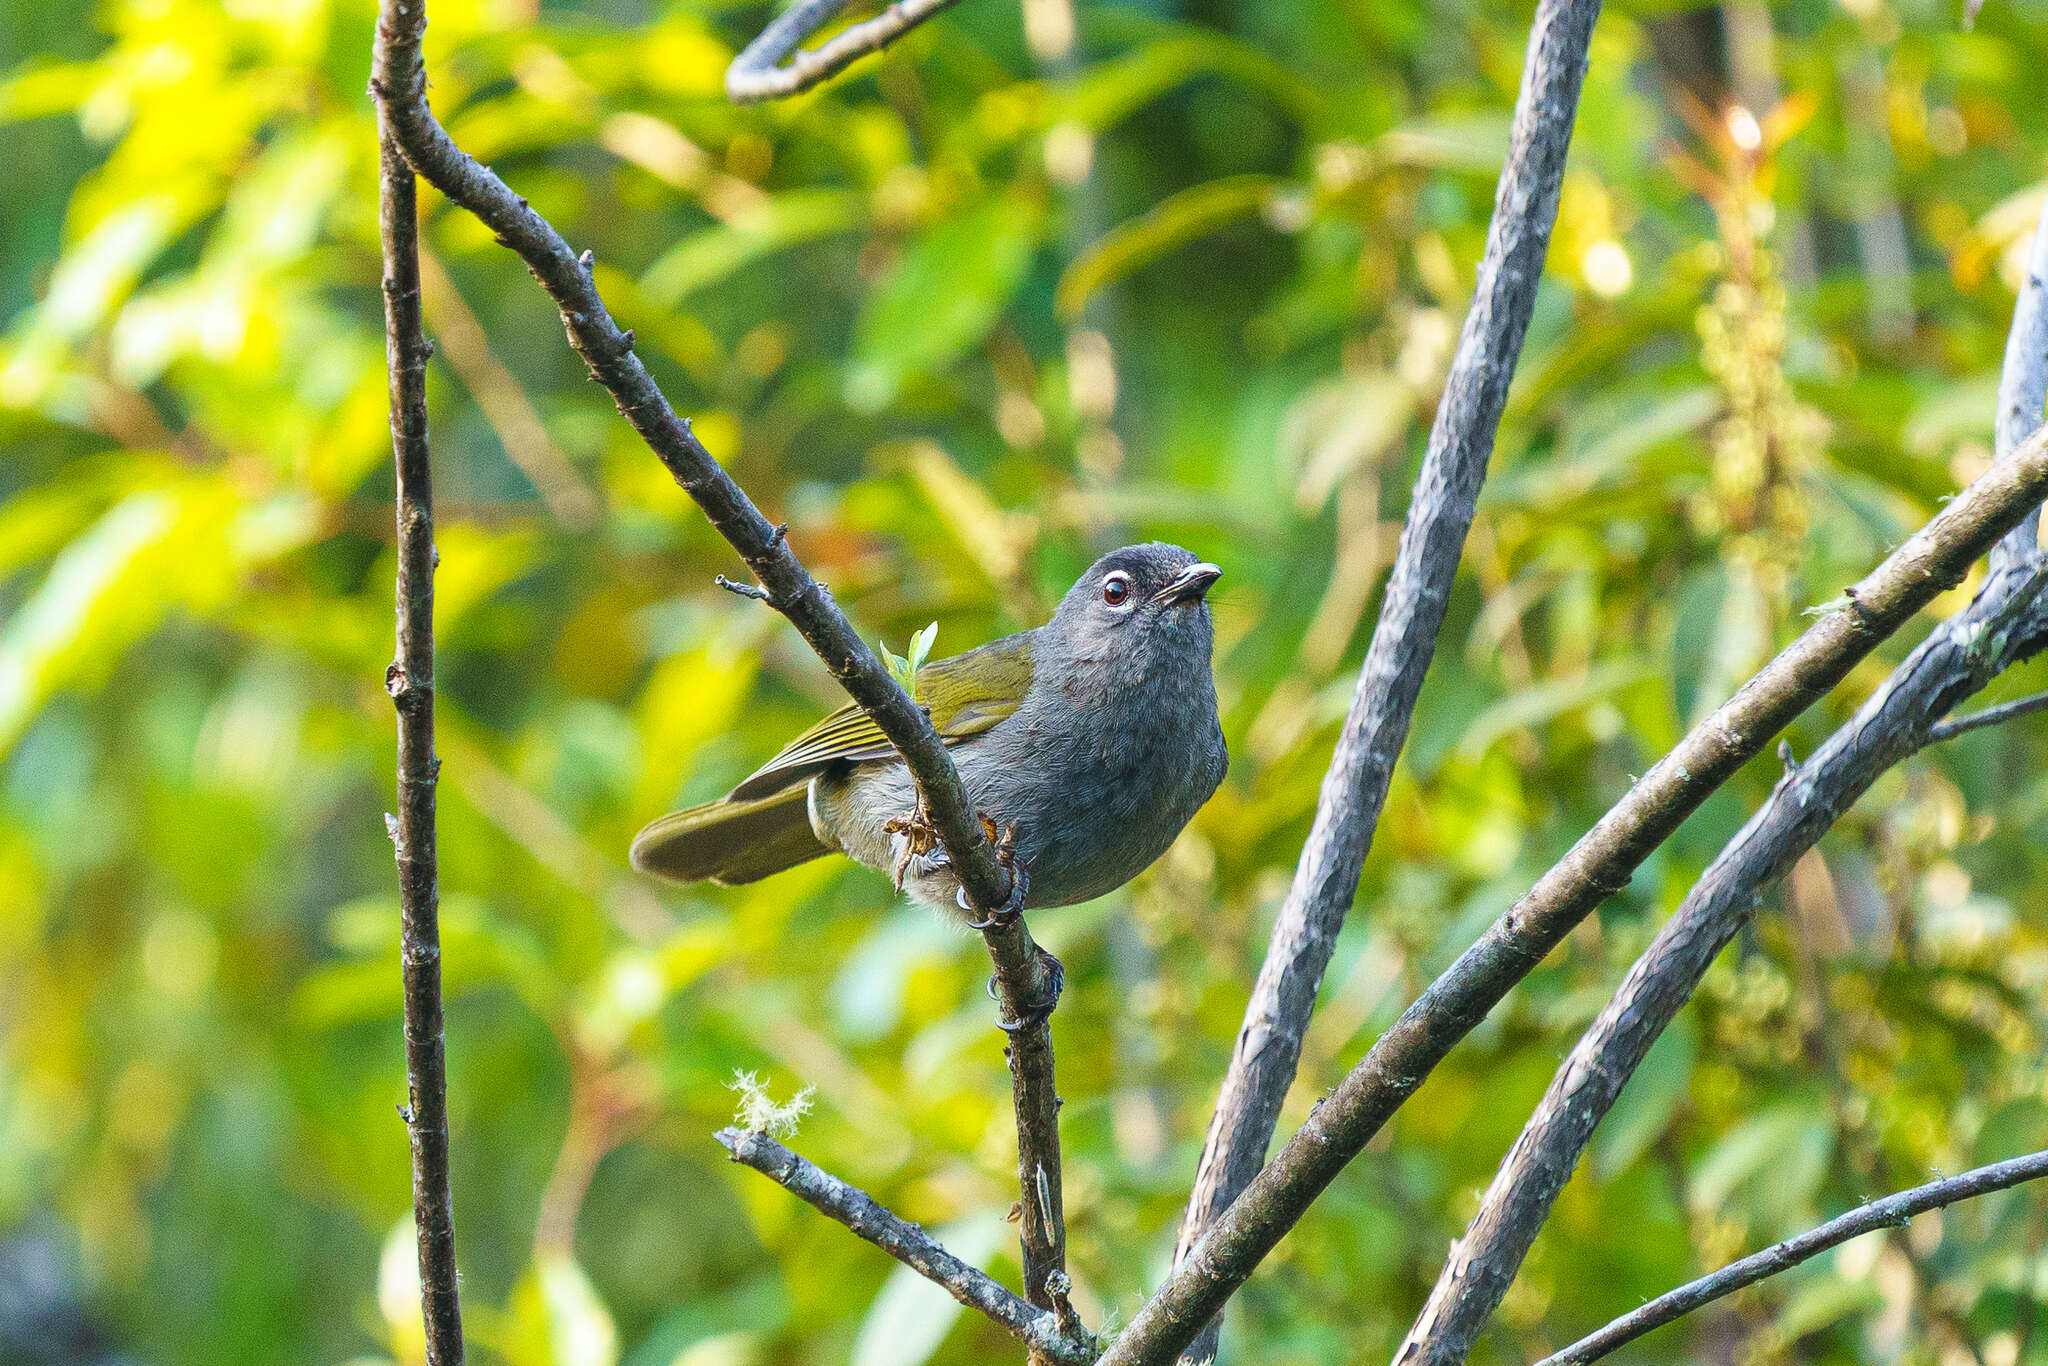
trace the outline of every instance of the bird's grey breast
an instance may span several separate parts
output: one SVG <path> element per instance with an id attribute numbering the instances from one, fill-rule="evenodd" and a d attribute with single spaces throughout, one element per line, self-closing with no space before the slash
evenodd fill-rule
<path id="1" fill-rule="evenodd" d="M 1144 677 L 1125 677 L 1123 669 L 1074 660 L 1066 667 L 1041 667 L 1018 713 L 961 751 L 963 775 L 993 818 L 1018 825 L 1018 851 L 1031 875 L 1030 905 L 1064 905 L 1102 895 L 1128 880 L 1160 856 L 1220 783 L 1227 763 L 1209 670 L 1163 668 Z"/>

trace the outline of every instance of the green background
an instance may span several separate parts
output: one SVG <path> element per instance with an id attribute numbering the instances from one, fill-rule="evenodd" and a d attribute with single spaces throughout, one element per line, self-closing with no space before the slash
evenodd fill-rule
<path id="1" fill-rule="evenodd" d="M 1033 917 L 1070 976 L 1056 1021 L 1075 1297 L 1091 1323 L 1127 1318 L 1163 1273 L 1218 1079 L 1316 796 L 1482 246 L 1530 9 L 1439 0 L 1084 3 L 968 0 L 816 95 L 747 110 L 723 99 L 723 65 L 768 12 L 707 2 L 432 0 L 433 102 L 458 139 L 596 256 L 598 282 L 659 380 L 872 640 L 938 623 L 937 655 L 1033 624 L 1101 549 L 1158 536 L 1219 562 L 1217 682 L 1233 759 L 1226 785 L 1156 868 L 1104 902 Z M 391 524 L 365 0 L 7 2 L 0 24 L 0 1265 L 46 1264 L 102 1349 L 148 1364 L 415 1361 L 391 848 Z M 1014 1132 L 980 943 L 836 860 L 737 891 L 651 887 L 623 865 L 631 832 L 665 808 L 718 794 L 838 697 L 788 626 L 709 582 L 737 562 L 584 376 L 543 296 L 485 229 L 424 194 L 439 542 L 442 857 L 458 1236 L 474 1361 L 535 1366 L 963 1363 L 1012 1356 L 1012 1344 L 718 1150 L 738 1069 L 816 1101 L 794 1145 L 1013 1280 Z M 1736 85 L 1759 121 L 1721 111 L 1715 15 L 1635 0 L 1601 18 L 1547 275 L 1437 659 L 1282 1125 L 1289 1129 L 1399 1009 L 1683 731 L 1987 461 L 1998 360 L 2048 152 L 2048 3 L 1991 0 L 1976 27 L 1922 0 L 1732 6 Z M 1476 1359 L 1524 1362 L 1685 1277 L 1878 1192 L 2047 1144 L 2048 720 L 1960 739 L 1901 766 L 1774 892 L 1606 1123 Z M 1671 906 L 1777 775 L 1763 759 L 1715 798 L 1446 1063 L 1236 1300 L 1229 1345 L 1243 1363 L 1384 1361 L 1552 1068 Z M 1634 1361 L 2048 1362 L 2042 1197 L 2019 1190 L 1853 1245 L 1634 1350 Z M 1918 625 L 1792 731 L 1800 755 L 1869 691 Z M 24 1311 L 0 1315 L 0 1358 L 67 1359 Z"/>

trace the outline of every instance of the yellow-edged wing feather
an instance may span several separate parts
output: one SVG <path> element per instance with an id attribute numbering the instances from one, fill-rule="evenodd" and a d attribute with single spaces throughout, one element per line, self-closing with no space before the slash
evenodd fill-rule
<path id="1" fill-rule="evenodd" d="M 927 709 L 942 740 L 950 745 L 990 729 L 1017 711 L 1032 680 L 1034 632 L 1024 632 L 924 665 L 916 674 L 918 702 Z M 731 792 L 728 801 L 754 801 L 812 777 L 835 763 L 888 758 L 894 751 L 878 725 L 856 706 L 850 703 L 809 728 Z"/>

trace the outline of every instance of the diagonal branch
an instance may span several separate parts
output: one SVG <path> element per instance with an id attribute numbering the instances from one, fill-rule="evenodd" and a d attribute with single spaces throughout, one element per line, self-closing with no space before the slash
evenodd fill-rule
<path id="1" fill-rule="evenodd" d="M 1060 1366 L 1085 1366 L 1096 1358 L 1094 1342 L 1085 1332 L 1066 1332 L 1054 1311 L 1033 1306 L 978 1269 L 953 1256 L 919 1227 L 892 1213 L 860 1189 L 832 1175 L 763 1134 L 727 1127 L 715 1135 L 734 1160 L 768 1176 L 793 1194 L 945 1289 L 956 1301 L 978 1311 L 1025 1342 L 1035 1355 Z"/>
<path id="2" fill-rule="evenodd" d="M 1752 1284 L 1782 1272 L 1842 1243 L 1883 1228 L 1902 1226 L 1921 1213 L 2048 1176 L 2048 1152 L 2041 1152 L 1986 1166 L 1889 1195 L 1856 1208 L 1820 1226 L 1751 1255 L 1663 1295 L 1538 1363 L 1542 1366 L 1586 1366 L 1652 1330 Z"/>
<path id="3" fill-rule="evenodd" d="M 434 745 L 433 513 L 425 374 L 431 348 L 422 326 L 416 182 L 393 138 L 389 111 L 380 100 L 380 231 L 397 507 L 396 656 L 384 677 L 397 716 L 397 814 L 385 816 L 399 871 L 404 1025 L 409 1099 L 400 1109 L 409 1133 L 422 1310 L 428 1366 L 460 1366 L 464 1359 L 452 1212 L 438 909 L 436 794 L 439 765 Z M 372 68 L 382 77 L 397 55 L 380 28 Z"/>
<path id="4" fill-rule="evenodd" d="M 1510 140 L 1474 298 L 1447 381 L 1375 629 L 1332 761 L 1322 784 L 1315 820 L 1246 1011 L 1212 1121 L 1176 1249 L 1177 1266 L 1262 1167 L 1325 970 L 1352 901 L 1443 619 L 1531 312 L 1552 228 L 1599 0 L 1544 0 L 1534 19 Z M 1190 1362 L 1213 1359 L 1218 1331 L 1212 1326 L 1187 1355 Z"/>
<path id="5" fill-rule="evenodd" d="M 1146 1305 L 1103 1359 L 1114 1366 L 1161 1363 L 1185 1345 L 1451 1048 L 1595 906 L 1626 883 L 1634 867 L 1716 788 L 1920 608 L 1964 577 L 1970 566 L 2048 494 L 2048 431 L 1982 475 L 1707 719 L 1698 725 L 1525 895 L 1415 1001 L 1310 1116 Z M 1987 636 L 1974 632 L 1964 653 L 1984 647 Z M 2011 584 L 2026 576 L 2006 573 L 1994 581 Z"/>
<path id="6" fill-rule="evenodd" d="M 815 49 L 799 49 L 799 45 L 839 14 L 850 0 L 800 0 L 773 22 L 731 62 L 725 79 L 728 97 L 741 104 L 789 96 L 812 88 L 866 55 L 879 50 L 958 0 L 894 0 L 881 14 L 851 26 Z"/>
<path id="7" fill-rule="evenodd" d="M 1027 1297 L 1044 1308 L 1054 1306 L 1048 1281 L 1064 1272 L 1064 1233 L 1049 1004 L 1058 994 L 1057 966 L 1034 943 L 1020 914 L 1005 911 L 1013 880 L 981 825 L 956 770 L 932 726 L 789 548 L 784 527 L 771 524 L 673 409 L 633 350 L 633 334 L 618 327 L 594 286 L 589 252 L 579 257 L 556 230 L 495 174 L 458 148 L 430 111 L 420 50 L 426 21 L 424 0 L 386 0 L 378 28 L 383 60 L 372 82 L 393 139 L 417 173 L 492 229 L 500 241 L 519 255 L 560 310 L 569 340 L 635 430 L 752 570 L 773 607 L 787 617 L 854 701 L 873 718 L 902 757 L 917 784 L 925 809 L 969 901 L 981 912 L 985 941 L 996 971 L 996 992 L 1009 1020 L 1030 1022 L 1012 1033 L 1007 1051 L 1017 1103 Z"/>
<path id="8" fill-rule="evenodd" d="M 2008 536 L 1994 550 L 1991 567 L 1970 606 L 1941 624 L 1804 766 L 1788 771 L 1771 796 L 1708 868 L 1565 1061 L 1500 1167 L 1464 1237 L 1455 1244 L 1429 1300 L 1396 1359 L 1404 1366 L 1453 1366 L 1464 1361 L 1478 1332 L 1503 1297 L 1593 1132 L 1657 1037 L 1694 992 L 1714 958 L 1752 916 L 1761 898 L 1888 768 L 1932 742 L 1939 719 L 2015 662 L 2048 645 L 2048 559 L 2032 544 Z M 2048 333 L 2037 284 L 2031 283 L 2019 300 L 2001 390 L 2003 404 L 2019 393 L 2038 424 L 2048 372 Z M 2048 426 L 2019 442 L 2007 407 L 1999 419 L 1998 458 L 1984 480 L 2039 462 L 2048 450 Z M 2037 234 L 2031 279 L 2038 281 L 2048 260 L 2048 232 Z M 2011 524 L 2022 529 L 2034 525 L 2038 491 Z"/>

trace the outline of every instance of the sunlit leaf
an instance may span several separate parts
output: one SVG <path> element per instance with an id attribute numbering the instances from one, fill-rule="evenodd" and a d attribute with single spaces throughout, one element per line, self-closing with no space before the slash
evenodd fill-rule
<path id="1" fill-rule="evenodd" d="M 794 191 L 770 199 L 756 212 L 734 221 L 709 227 L 680 241 L 646 270 L 639 284 L 648 304 L 662 308 L 675 308 L 696 291 L 718 283 L 745 266 L 781 250 L 852 229 L 862 218 L 862 204 L 858 196 L 835 190 Z"/>
<path id="2" fill-rule="evenodd" d="M 1175 249 L 1232 222 L 1256 214 L 1288 184 L 1277 176 L 1245 175 L 1207 183 L 1175 194 L 1137 219 L 1118 226 L 1076 258 L 1059 281 L 1055 305 L 1063 317 L 1075 318 L 1094 294 Z"/>

